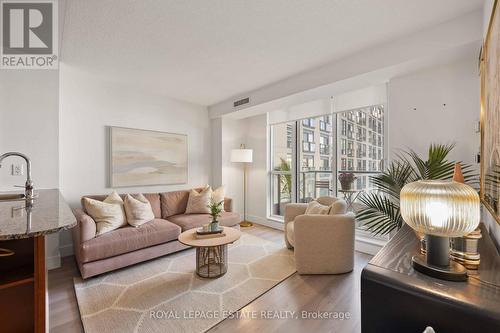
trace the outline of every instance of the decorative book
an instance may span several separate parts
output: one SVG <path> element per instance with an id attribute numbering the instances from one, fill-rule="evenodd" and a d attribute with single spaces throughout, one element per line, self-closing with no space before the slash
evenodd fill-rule
<path id="1" fill-rule="evenodd" d="M 204 235 L 219 234 L 223 232 L 223 228 L 222 227 L 218 227 L 220 228 L 216 230 L 203 230 L 203 228 L 199 228 L 196 230 L 196 234 L 199 235 Z"/>
<path id="2" fill-rule="evenodd" d="M 225 233 L 221 232 L 220 233 L 204 234 L 195 234 L 195 238 L 198 239 L 209 239 L 214 238 L 225 237 L 226 235 Z"/>

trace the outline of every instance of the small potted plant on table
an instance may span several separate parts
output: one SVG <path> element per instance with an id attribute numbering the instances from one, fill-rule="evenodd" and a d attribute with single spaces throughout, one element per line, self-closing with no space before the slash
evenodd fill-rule
<path id="1" fill-rule="evenodd" d="M 224 201 L 222 200 L 219 202 L 211 201 L 210 205 L 206 206 L 208 207 L 210 211 L 210 215 L 212 219 L 211 223 L 210 224 L 210 230 L 212 231 L 216 231 L 220 228 L 219 227 L 218 217 L 220 217 L 222 212 L 222 206 Z"/>

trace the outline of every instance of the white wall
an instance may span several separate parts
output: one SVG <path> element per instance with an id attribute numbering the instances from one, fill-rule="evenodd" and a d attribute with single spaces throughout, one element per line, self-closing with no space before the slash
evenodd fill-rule
<path id="1" fill-rule="evenodd" d="M 442 66 L 429 68 L 419 72 L 390 80 L 388 87 L 388 106 L 389 148 L 390 156 L 394 156 L 398 149 L 410 148 L 421 154 L 426 154 L 430 143 L 448 143 L 455 142 L 456 146 L 450 155 L 450 159 L 461 160 L 466 163 L 474 164 L 474 156 L 478 153 L 480 146 L 480 138 L 475 129 L 479 120 L 479 79 L 477 65 L 477 59 L 472 58 Z"/>
<path id="2" fill-rule="evenodd" d="M 36 189 L 43 188 L 55 188 L 59 187 L 58 142 L 58 70 L 1 70 L 0 75 L 0 154 L 10 151 L 16 151 L 24 153 L 32 160 L 32 177 Z M 23 190 L 13 188 L 13 185 L 24 185 L 26 178 L 26 166 L 22 159 L 14 157 L 4 160 L 0 173 L 0 190 L 4 191 Z M 60 266 L 58 234 L 46 236 L 46 250 L 47 264 L 49 268 Z M 19 176 L 11 176 L 11 167 L 13 163 L 23 165 L 25 175 Z"/>
<path id="3" fill-rule="evenodd" d="M 189 172 L 188 184 L 179 185 L 118 188 L 117 192 L 157 192 L 194 187 L 210 183 L 211 173 L 210 123 L 207 108 L 174 100 L 163 96 L 155 95 L 129 87 L 108 82 L 95 76 L 90 75 L 85 71 L 60 63 L 60 184 L 62 193 L 72 206 L 78 206 L 81 196 L 87 194 L 105 194 L 110 192 L 107 173 L 108 167 L 108 133 L 107 126 L 116 126 L 188 134 Z M 71 237 L 66 234 L 61 236 L 61 245 L 63 254 L 71 253 Z"/>
<path id="4" fill-rule="evenodd" d="M 225 186 L 227 196 L 233 199 L 233 210 L 243 215 L 243 163 L 234 163 L 230 161 L 231 150 L 239 148 L 241 144 L 246 144 L 246 136 L 247 130 L 245 126 L 245 122 L 229 118 L 222 118 L 221 128 L 222 132 L 221 151 L 221 184 Z"/>
<path id="5" fill-rule="evenodd" d="M 267 171 L 268 161 L 268 146 L 267 142 L 268 138 L 267 115 L 264 114 L 246 119 L 245 121 L 247 129 L 246 141 L 248 148 L 253 149 L 253 163 L 249 165 L 248 172 L 248 179 L 249 179 L 247 191 L 247 213 L 251 221 L 263 223 L 267 220 L 267 191 L 268 175 Z"/>
<path id="6" fill-rule="evenodd" d="M 58 72 L 51 70 L 26 71 L 16 70 L 2 70 L 0 74 L 0 154 L 9 151 L 18 151 L 26 154 L 31 159 L 33 167 L 32 176 L 37 188 L 53 188 L 58 187 Z M 11 176 L 11 163 L 22 164 L 26 173 L 24 161 L 16 157 L 11 157 L 4 161 L 0 173 L 0 190 L 14 190 L 12 184 L 24 185 L 26 174 L 19 176 Z"/>

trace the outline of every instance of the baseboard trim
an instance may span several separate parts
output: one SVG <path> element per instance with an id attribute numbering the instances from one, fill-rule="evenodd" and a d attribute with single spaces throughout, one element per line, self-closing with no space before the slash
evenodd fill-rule
<path id="1" fill-rule="evenodd" d="M 265 226 L 275 229 L 279 230 L 284 231 L 284 223 L 279 222 L 260 217 L 256 216 L 250 215 L 246 219 L 254 223 Z"/>
<path id="2" fill-rule="evenodd" d="M 371 237 L 367 237 L 359 234 L 359 230 L 357 229 L 355 239 L 355 251 L 362 252 L 367 254 L 374 255 L 387 243 L 388 239 L 383 239 Z"/>
<path id="3" fill-rule="evenodd" d="M 49 270 L 50 270 L 62 267 L 61 266 L 61 257 L 60 255 L 56 255 L 58 256 L 46 257 L 46 269 Z"/>

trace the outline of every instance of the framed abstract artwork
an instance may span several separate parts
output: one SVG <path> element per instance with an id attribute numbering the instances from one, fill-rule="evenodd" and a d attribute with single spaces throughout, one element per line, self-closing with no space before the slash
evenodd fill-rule
<path id="1" fill-rule="evenodd" d="M 482 49 L 480 66 L 481 78 L 481 182 L 480 186 L 481 198 L 485 206 L 500 224 L 500 115 L 500 17 L 498 1 L 495 1 L 489 24 L 487 35 Z"/>
<path id="2" fill-rule="evenodd" d="M 187 135 L 146 130 L 116 127 L 109 127 L 110 147 L 110 187 L 121 187 L 178 184 L 188 183 L 188 148 Z"/>

